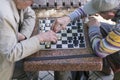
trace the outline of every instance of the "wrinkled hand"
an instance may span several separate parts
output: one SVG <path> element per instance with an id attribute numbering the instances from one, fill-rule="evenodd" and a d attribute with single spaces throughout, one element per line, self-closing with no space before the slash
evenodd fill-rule
<path id="1" fill-rule="evenodd" d="M 18 34 L 18 41 L 20 41 L 25 40 L 25 36 L 23 34 L 19 33 Z"/>
<path id="2" fill-rule="evenodd" d="M 51 29 L 55 32 L 57 32 L 61 30 L 65 29 L 68 24 L 68 22 L 69 24 L 71 20 L 70 19 L 68 16 L 64 16 L 66 17 L 57 18 L 54 22 Z"/>
<path id="3" fill-rule="evenodd" d="M 44 32 L 39 33 L 37 36 L 40 42 L 57 42 L 57 37 L 56 33 L 51 30 L 50 31 Z"/>
<path id="4" fill-rule="evenodd" d="M 90 27 L 93 26 L 100 27 L 100 22 L 98 22 L 98 20 L 93 17 L 89 17 L 89 20 L 87 24 L 89 28 Z"/>

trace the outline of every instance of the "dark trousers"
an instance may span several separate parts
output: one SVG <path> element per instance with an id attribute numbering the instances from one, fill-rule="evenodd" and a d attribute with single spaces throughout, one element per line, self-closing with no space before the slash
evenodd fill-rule
<path id="1" fill-rule="evenodd" d="M 21 60 L 17 62 L 16 61 L 15 66 L 12 79 L 15 80 L 32 80 L 30 79 L 34 80 L 37 80 L 38 78 L 38 72 L 28 72 L 24 71 L 24 60 Z"/>

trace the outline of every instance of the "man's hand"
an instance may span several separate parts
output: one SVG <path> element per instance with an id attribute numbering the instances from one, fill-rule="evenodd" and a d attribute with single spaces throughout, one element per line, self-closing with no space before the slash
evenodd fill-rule
<path id="1" fill-rule="evenodd" d="M 25 40 L 25 36 L 23 34 L 19 33 L 18 34 L 18 41 L 20 41 Z"/>
<path id="2" fill-rule="evenodd" d="M 61 30 L 65 29 L 68 24 L 69 22 L 70 24 L 71 19 L 70 21 L 70 17 L 66 16 L 65 17 L 57 18 L 53 24 L 51 29 L 55 32 L 57 32 Z"/>
<path id="3" fill-rule="evenodd" d="M 100 27 L 100 21 L 99 23 L 97 19 L 93 17 L 89 17 L 89 22 L 87 23 L 88 27 L 94 26 L 99 27 Z"/>
<path id="4" fill-rule="evenodd" d="M 57 36 L 56 33 L 51 30 L 50 31 L 44 32 L 39 33 L 37 36 L 40 42 L 55 42 L 56 44 L 57 40 Z"/>

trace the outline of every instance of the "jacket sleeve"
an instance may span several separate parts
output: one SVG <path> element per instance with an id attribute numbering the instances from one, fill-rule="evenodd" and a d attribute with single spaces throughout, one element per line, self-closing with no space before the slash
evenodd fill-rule
<path id="1" fill-rule="evenodd" d="M 29 7 L 24 10 L 23 11 L 23 21 L 20 29 L 20 33 L 21 33 L 27 37 L 25 38 L 29 38 L 31 35 L 35 26 L 35 22 L 36 18 L 35 12 L 30 8 L 32 7 Z"/>
<path id="2" fill-rule="evenodd" d="M 73 21 L 87 16 L 88 15 L 84 12 L 83 7 L 80 7 L 68 15 L 70 17 L 71 21 Z"/>
<path id="3" fill-rule="evenodd" d="M 100 30 L 100 28 L 96 26 L 93 26 L 89 28 L 89 34 L 90 40 L 92 44 L 92 47 L 95 52 L 95 54 L 96 54 L 101 57 L 106 57 L 106 56 L 114 53 L 120 50 L 120 31 L 119 27 L 116 27 L 110 32 L 108 34 L 105 38 L 102 38 Z"/>
<path id="4" fill-rule="evenodd" d="M 34 53 L 39 50 L 40 50 L 40 47 L 38 38 L 35 36 L 28 39 L 24 40 L 19 43 L 17 41 L 17 35 L 14 29 L 13 30 L 13 25 L 11 25 L 9 21 L 6 19 L 4 19 L 0 18 L 0 56 L 1 56 L 5 59 L 11 62 L 14 62 L 24 58 Z"/>

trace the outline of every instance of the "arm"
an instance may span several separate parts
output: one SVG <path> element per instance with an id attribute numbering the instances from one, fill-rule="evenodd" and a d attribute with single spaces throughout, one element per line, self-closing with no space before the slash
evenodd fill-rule
<path id="1" fill-rule="evenodd" d="M 83 7 L 80 7 L 73 12 L 68 15 L 70 17 L 71 21 L 73 21 L 87 16 L 87 15 L 82 8 Z"/>
<path id="2" fill-rule="evenodd" d="M 20 33 L 24 35 L 25 35 L 26 38 L 29 38 L 31 35 L 33 31 L 35 24 L 35 18 L 36 20 L 35 12 L 29 7 L 27 8 L 23 11 L 23 19 L 22 24 L 20 29 Z"/>
<path id="3" fill-rule="evenodd" d="M 73 12 L 66 16 L 59 18 L 56 19 L 52 26 L 52 30 L 56 32 L 61 31 L 59 30 L 65 29 L 68 24 L 69 22 L 70 24 L 70 21 L 76 20 L 82 18 L 86 16 L 86 15 L 83 9 L 81 8 L 83 7 L 80 7 Z"/>
<path id="4" fill-rule="evenodd" d="M 101 57 L 106 57 L 106 56 L 114 53 L 120 50 L 119 41 L 120 43 L 120 36 L 119 29 L 114 28 L 116 29 L 114 29 L 110 32 L 109 33 L 105 38 L 102 38 L 100 30 L 99 26 L 100 28 L 99 22 L 96 21 L 98 20 L 96 20 L 92 18 L 92 20 L 91 18 L 88 24 L 89 28 L 89 32 L 90 42 L 92 43 L 92 47 L 96 54 Z"/>
<path id="5" fill-rule="evenodd" d="M 6 19 L 2 18 L 0 18 L 0 56 L 5 59 L 9 61 L 10 62 L 14 62 L 24 58 L 34 53 L 39 50 L 40 50 L 40 46 L 41 48 L 40 44 L 39 46 L 40 42 L 48 42 L 52 41 L 55 42 L 57 41 L 57 37 L 55 33 L 51 31 L 45 32 L 46 33 L 41 33 L 28 39 L 22 41 L 18 43 L 17 36 L 17 34 L 14 28 L 12 27 L 15 25 L 10 24 L 10 23 L 7 19 L 6 17 Z"/>

